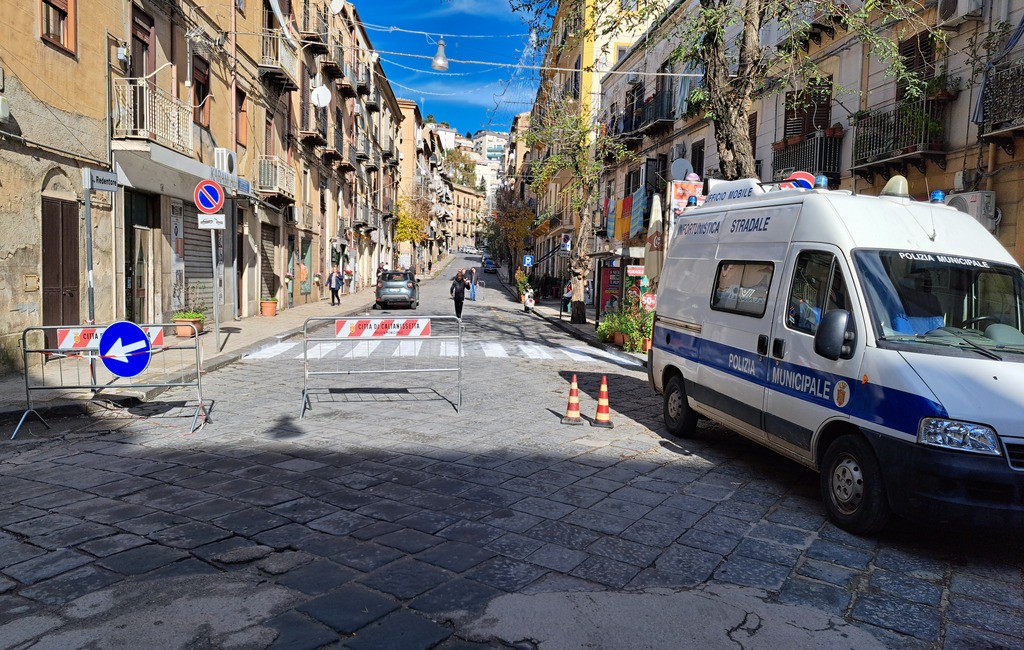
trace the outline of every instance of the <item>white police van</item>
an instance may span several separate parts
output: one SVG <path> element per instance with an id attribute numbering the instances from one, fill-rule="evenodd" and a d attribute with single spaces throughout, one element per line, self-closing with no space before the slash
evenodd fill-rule
<path id="1" fill-rule="evenodd" d="M 820 488 L 830 518 L 837 526 L 860 535 L 879 531 L 892 512 L 916 520 L 1019 527 L 1024 520 L 1024 272 L 996 239 L 971 217 L 939 203 L 915 202 L 907 195 L 905 178 L 896 176 L 878 198 L 824 189 L 767 190 L 755 180 L 721 182 L 711 190 L 705 204 L 675 221 L 658 289 L 653 345 L 648 363 L 651 385 L 664 396 L 664 419 L 671 434 L 693 435 L 704 416 L 819 472 Z"/>

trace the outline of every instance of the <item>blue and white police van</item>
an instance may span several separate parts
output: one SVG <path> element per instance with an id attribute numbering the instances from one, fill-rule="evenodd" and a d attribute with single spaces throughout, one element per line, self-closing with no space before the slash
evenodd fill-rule
<path id="1" fill-rule="evenodd" d="M 670 434 L 695 435 L 699 418 L 708 418 L 819 472 L 821 493 L 830 519 L 842 529 L 862 535 L 880 531 L 892 514 L 933 523 L 1021 527 L 1024 516 L 1024 272 L 996 239 L 975 219 L 940 203 L 915 201 L 908 197 L 906 179 L 896 176 L 877 198 L 824 189 L 767 189 L 755 180 L 721 182 L 711 189 L 704 205 L 675 220 L 658 290 L 653 342 L 648 365 L 652 387 L 664 395 L 664 419 Z"/>

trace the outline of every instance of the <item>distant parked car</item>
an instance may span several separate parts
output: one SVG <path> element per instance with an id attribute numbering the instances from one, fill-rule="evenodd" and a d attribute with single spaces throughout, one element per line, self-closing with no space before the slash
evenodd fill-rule
<path id="1" fill-rule="evenodd" d="M 412 309 L 417 309 L 419 301 L 419 280 L 415 278 L 411 272 L 403 271 L 384 271 L 377 282 L 374 307 L 381 310 L 384 306 L 399 305 L 405 305 Z"/>

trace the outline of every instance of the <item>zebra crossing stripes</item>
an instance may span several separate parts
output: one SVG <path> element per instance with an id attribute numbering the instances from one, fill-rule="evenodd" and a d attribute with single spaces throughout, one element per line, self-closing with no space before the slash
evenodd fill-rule
<path id="1" fill-rule="evenodd" d="M 286 353 L 300 345 L 300 342 L 280 342 L 254 352 L 246 354 L 242 358 L 246 360 L 259 360 L 272 358 Z"/>
<path id="2" fill-rule="evenodd" d="M 506 358 L 509 356 L 506 350 L 500 343 L 494 342 L 481 342 L 480 345 L 485 356 L 493 358 Z"/>
<path id="3" fill-rule="evenodd" d="M 380 339 L 354 340 L 311 344 L 307 352 L 307 359 L 365 359 L 382 355 L 395 358 L 426 357 L 430 356 L 456 357 L 460 354 L 458 341 L 438 341 L 427 338 L 412 340 Z M 566 360 L 579 363 L 599 363 L 609 361 L 620 364 L 641 365 L 641 361 L 584 345 L 568 346 L 554 346 L 534 343 L 485 341 L 463 341 L 461 353 L 463 358 L 550 360 Z M 257 362 L 280 358 L 290 358 L 299 361 L 303 360 L 302 341 L 281 342 L 243 356 L 242 361 Z"/>

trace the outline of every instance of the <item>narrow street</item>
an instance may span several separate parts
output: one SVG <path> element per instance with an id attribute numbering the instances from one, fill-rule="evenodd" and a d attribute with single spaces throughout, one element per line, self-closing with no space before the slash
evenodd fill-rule
<path id="1" fill-rule="evenodd" d="M 338 376 L 301 420 L 302 347 L 267 348 L 206 376 L 212 423 L 190 436 L 185 399 L 171 392 L 127 412 L 59 420 L 49 432 L 39 427 L 0 450 L 0 487 L 11 503 L 0 511 L 0 648 L 139 647 L 290 648 L 538 648 L 1019 647 L 1024 641 L 1020 539 L 979 533 L 941 534 L 898 522 L 877 539 L 853 537 L 826 523 L 814 474 L 728 432 L 710 427 L 690 441 L 663 435 L 660 398 L 649 389 L 643 365 L 587 345 L 522 309 L 488 275 L 482 301 L 466 303 L 461 413 L 454 411 L 455 377 L 421 374 Z M 450 272 L 423 283 L 419 310 L 372 312 L 373 316 L 421 318 L 451 312 Z M 583 426 L 561 425 L 572 375 L 578 376 Z M 606 377 L 613 429 L 592 427 L 602 377 Z M 398 343 L 385 341 L 372 353 L 395 357 Z M 325 354 L 319 364 L 344 363 Z"/>

